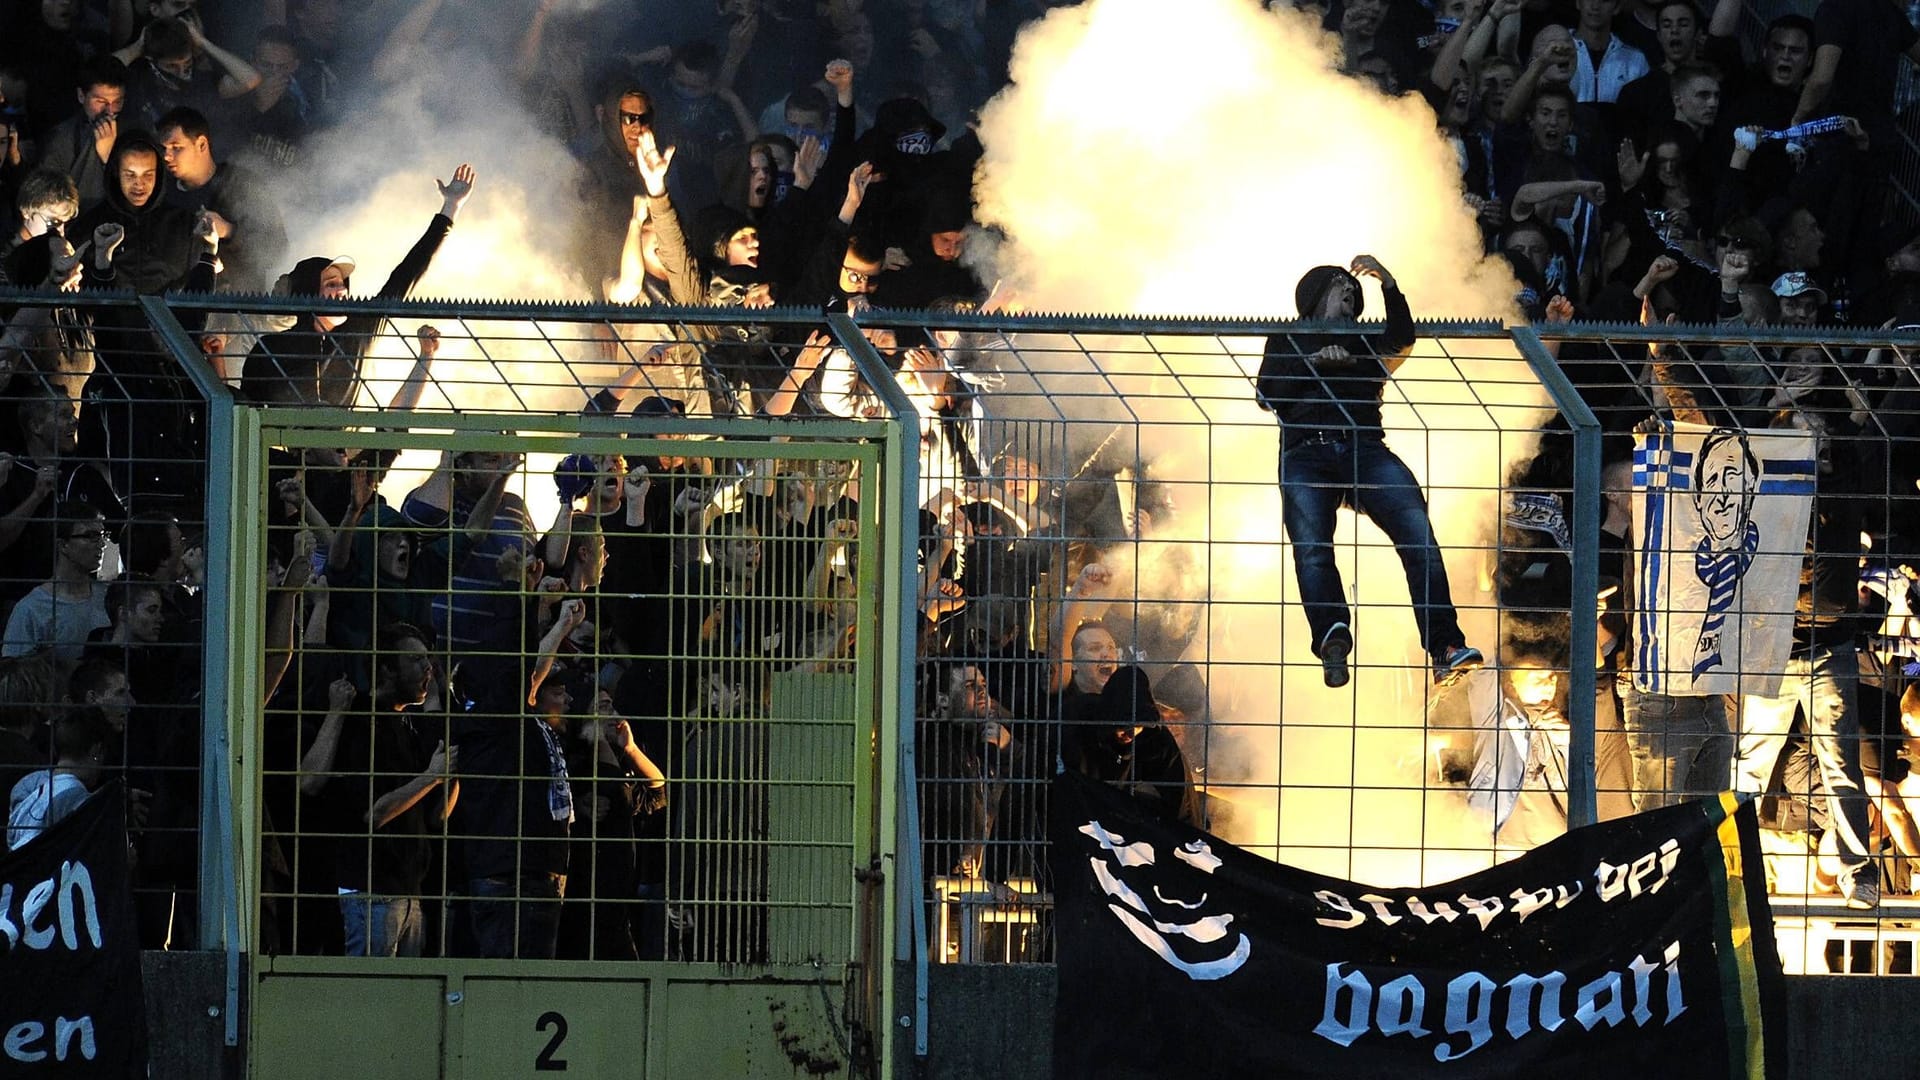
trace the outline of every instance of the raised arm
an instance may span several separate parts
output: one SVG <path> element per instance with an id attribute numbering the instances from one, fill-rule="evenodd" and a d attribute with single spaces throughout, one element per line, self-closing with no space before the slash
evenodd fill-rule
<path id="1" fill-rule="evenodd" d="M 475 504 L 464 526 L 465 539 L 477 543 L 491 531 L 495 517 L 504 498 L 506 485 L 520 462 L 518 454 L 503 454 L 494 466 L 495 475 L 491 477 L 487 487 Z"/>
<path id="2" fill-rule="evenodd" d="M 531 17 L 526 30 L 519 40 L 515 55 L 514 74 L 517 81 L 527 83 L 540 73 L 545 33 L 552 8 L 557 0 L 539 0 Z"/>
<path id="3" fill-rule="evenodd" d="M 1434 87 L 1443 92 L 1449 91 L 1461 75 L 1469 40 L 1496 21 L 1488 18 L 1485 0 L 1472 0 L 1467 16 L 1459 27 L 1448 36 L 1432 64 L 1429 81 Z"/>
<path id="4" fill-rule="evenodd" d="M 262 80 L 261 74 L 246 61 L 235 54 L 218 46 L 207 38 L 197 17 L 183 17 L 182 22 L 187 28 L 196 47 L 202 50 L 222 68 L 223 76 L 218 87 L 219 96 L 225 100 L 242 96 L 257 88 Z"/>
<path id="5" fill-rule="evenodd" d="M 1708 37 L 1725 38 L 1734 38 L 1737 34 L 1743 6 L 1741 0 L 1715 0 L 1706 32 Z"/>
<path id="6" fill-rule="evenodd" d="M 327 562 L 329 572 L 337 576 L 351 566 L 353 558 L 354 537 L 367 510 L 374 502 L 376 495 L 370 471 L 364 467 L 349 467 L 348 472 L 350 495 L 349 507 L 340 524 L 333 532 Z"/>
<path id="7" fill-rule="evenodd" d="M 609 723 L 603 722 L 602 732 L 609 746 L 633 771 L 636 775 L 645 779 L 647 787 L 657 789 L 665 786 L 667 779 L 664 773 L 642 750 L 633 737 L 630 724 L 624 719 L 615 719 Z"/>
<path id="8" fill-rule="evenodd" d="M 560 648 L 572 631 L 585 619 L 585 602 L 577 597 L 566 600 L 560 605 L 558 616 L 540 642 L 538 655 L 529 682 L 526 701 L 529 706 L 536 705 L 539 690 L 550 673 Z"/>
<path id="9" fill-rule="evenodd" d="M 1832 90 L 1843 55 L 1843 48 L 1836 44 L 1820 44 L 1816 50 L 1812 66 L 1790 123 L 1796 125 L 1812 119 L 1825 103 Z"/>
<path id="10" fill-rule="evenodd" d="M 647 213 L 653 224 L 660 259 L 668 273 L 669 295 L 676 304 L 697 306 L 706 304 L 705 284 L 700 273 L 698 261 L 691 252 L 667 189 L 667 179 L 675 149 L 669 146 L 664 152 L 658 149 L 652 132 L 641 133 L 636 161 L 647 195 Z"/>
<path id="11" fill-rule="evenodd" d="M 328 687 L 328 709 L 313 743 L 302 757 L 299 767 L 300 774 L 299 787 L 302 794 L 313 797 L 322 793 L 334 768 L 346 713 L 357 697 L 357 691 L 350 679 L 343 675 L 336 678 Z"/>
<path id="12" fill-rule="evenodd" d="M 617 277 L 602 284 L 605 297 L 612 304 L 632 304 L 641 297 L 644 286 L 643 233 L 648 214 L 648 198 L 636 195 L 622 246 Z"/>
<path id="13" fill-rule="evenodd" d="M 1393 374 L 1409 355 L 1416 339 L 1410 308 L 1394 277 L 1376 257 L 1363 254 L 1353 258 L 1349 269 L 1356 277 L 1371 277 L 1380 283 L 1386 308 L 1385 330 L 1373 345 L 1379 360 L 1389 374 Z"/>
<path id="14" fill-rule="evenodd" d="M 1542 52 L 1530 57 L 1504 102 L 1498 121 L 1503 124 L 1516 124 L 1522 121 L 1531 105 L 1533 96 L 1538 89 L 1546 68 L 1549 63 L 1549 54 Z"/>
<path id="15" fill-rule="evenodd" d="M 420 238 L 391 274 L 377 295 L 381 298 L 391 299 L 407 297 L 425 274 L 438 250 L 474 189 L 477 174 L 471 165 L 464 163 L 458 166 L 448 181 L 435 180 L 437 189 L 443 200 L 440 209 Z"/>
<path id="16" fill-rule="evenodd" d="M 287 567 L 280 586 L 271 598 L 265 632 L 266 659 L 261 700 L 266 701 L 273 697 L 291 664 L 301 593 L 312 574 L 311 556 L 316 547 L 312 534 L 303 530 L 297 535 L 292 559 Z"/>
<path id="17" fill-rule="evenodd" d="M 1075 583 L 1067 592 L 1050 635 L 1050 650 L 1053 655 L 1054 689 L 1066 687 L 1072 679 L 1072 636 L 1083 623 L 1099 618 L 1111 603 L 1107 595 L 1113 581 L 1112 572 L 1103 564 L 1091 563 L 1082 569 Z"/>
<path id="18" fill-rule="evenodd" d="M 416 409 L 429 379 L 432 365 L 439 351 L 441 336 L 436 327 L 423 324 L 416 330 L 417 353 L 414 363 L 387 405 L 388 410 L 412 411 Z"/>
<path id="19" fill-rule="evenodd" d="M 385 84 L 398 84 L 418 69 L 420 62 L 420 45 L 442 5 L 442 0 L 417 0 L 403 18 L 395 24 L 372 65 L 373 74 L 378 81 Z"/>
<path id="20" fill-rule="evenodd" d="M 815 331 L 798 354 L 779 387 L 768 399 L 763 410 L 767 416 L 785 416 L 791 413 L 798 402 L 806 384 L 827 354 L 832 340 L 825 332 Z"/>

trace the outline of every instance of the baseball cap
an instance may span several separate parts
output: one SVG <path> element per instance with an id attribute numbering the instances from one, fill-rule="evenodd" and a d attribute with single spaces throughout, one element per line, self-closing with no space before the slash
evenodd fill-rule
<path id="1" fill-rule="evenodd" d="M 1801 271 L 1792 271 L 1781 275 L 1774 281 L 1771 288 L 1774 294 L 1781 299 L 1796 297 L 1809 293 L 1816 294 L 1823 303 L 1827 298 L 1825 291 L 1806 273 Z"/>

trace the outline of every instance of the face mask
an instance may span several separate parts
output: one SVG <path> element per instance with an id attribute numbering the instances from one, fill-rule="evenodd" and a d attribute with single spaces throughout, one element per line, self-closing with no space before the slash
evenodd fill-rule
<path id="1" fill-rule="evenodd" d="M 832 132 L 813 128 L 789 124 L 784 127 L 785 134 L 795 143 L 796 147 L 802 144 L 807 137 L 817 138 L 822 154 L 830 150 L 832 142 Z"/>
<path id="2" fill-rule="evenodd" d="M 923 130 L 915 130 L 896 137 L 895 147 L 900 153 L 915 156 L 922 156 L 932 154 L 934 147 L 933 140 L 930 134 Z"/>

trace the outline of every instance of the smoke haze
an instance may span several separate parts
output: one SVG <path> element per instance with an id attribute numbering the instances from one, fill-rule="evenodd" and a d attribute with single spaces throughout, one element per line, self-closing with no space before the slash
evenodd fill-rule
<path id="1" fill-rule="evenodd" d="M 1418 96 L 1391 99 L 1337 72 L 1338 42 L 1297 11 L 1265 12 L 1250 0 L 1094 0 L 1027 26 L 1015 48 L 1010 85 L 982 113 L 984 156 L 975 185 L 983 220 L 1007 233 L 984 272 L 1007 282 L 1028 310 L 1291 316 L 1294 284 L 1308 267 L 1374 253 L 1394 273 L 1419 318 L 1510 318 L 1515 285 L 1504 265 L 1483 259 L 1479 231 L 1463 201 L 1457 157 Z M 1176 512 L 1155 520 L 1146 543 L 1112 549 L 1102 557 L 1122 572 L 1121 593 L 1210 600 L 1191 659 L 1211 661 L 1212 722 L 1203 753 L 1221 827 L 1231 838 L 1297 865 L 1386 884 L 1446 878 L 1487 860 L 1489 823 L 1471 824 L 1456 793 L 1422 790 L 1440 719 L 1427 705 L 1427 682 L 1400 562 L 1377 529 L 1344 513 L 1336 537 L 1358 638 L 1354 683 L 1339 692 L 1321 686 L 1280 525 L 1276 426 L 1251 397 L 1259 341 L 1154 340 L 1159 356 L 1086 342 L 1087 365 L 1041 378 L 1051 404 L 1078 419 L 1142 418 L 1137 454 L 1171 489 Z M 1424 481 L 1468 639 L 1493 656 L 1492 598 L 1479 581 L 1501 476 L 1534 441 L 1518 431 L 1537 421 L 1545 395 L 1502 343 L 1423 340 L 1387 392 L 1389 443 Z M 1367 315 L 1383 312 L 1378 290 L 1368 284 Z"/>

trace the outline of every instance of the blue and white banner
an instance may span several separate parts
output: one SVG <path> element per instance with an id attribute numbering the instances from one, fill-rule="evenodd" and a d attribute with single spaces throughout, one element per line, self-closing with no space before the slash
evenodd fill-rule
<path id="1" fill-rule="evenodd" d="M 1815 437 L 1802 431 L 1754 431 L 1670 422 L 1635 435 L 1632 506 L 1635 566 L 1633 675 L 1640 691 L 1679 696 L 1730 694 L 1777 695 L 1791 647 L 1795 608 L 1809 529 L 1817 467 Z"/>

